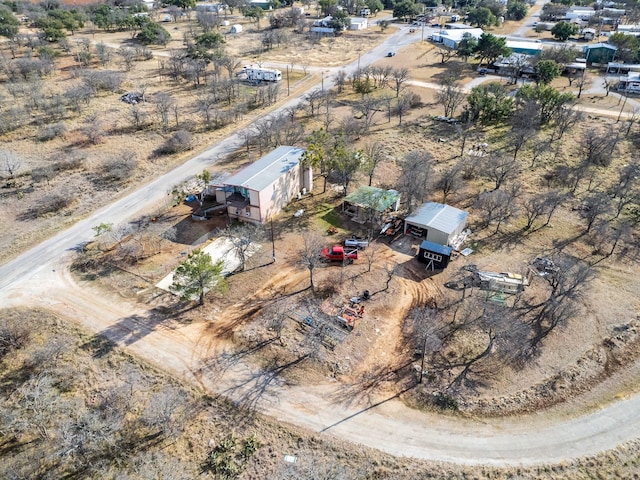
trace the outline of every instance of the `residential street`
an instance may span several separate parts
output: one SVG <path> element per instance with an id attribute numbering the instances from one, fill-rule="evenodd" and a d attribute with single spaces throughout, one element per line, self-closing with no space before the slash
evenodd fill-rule
<path id="1" fill-rule="evenodd" d="M 408 409 L 397 399 L 380 398 L 376 404 L 345 404 L 339 400 L 340 387 L 336 382 L 304 387 L 286 387 L 275 379 L 262 391 L 265 372 L 251 370 L 239 360 L 220 376 L 204 365 L 212 353 L 203 342 L 203 324 L 187 325 L 168 330 L 148 320 L 148 313 L 118 298 L 110 298 L 92 289 L 90 284 L 77 285 L 68 269 L 74 249 L 93 238 L 92 227 L 102 223 L 121 224 L 155 208 L 166 201 L 168 191 L 177 183 L 203 170 L 242 145 L 242 137 L 239 131 L 168 173 L 28 251 L 14 260 L 0 267 L 0 305 L 6 308 L 22 306 L 47 308 L 107 337 L 163 369 L 216 393 L 221 393 L 236 401 L 252 398 L 257 409 L 277 419 L 398 455 L 466 464 L 521 465 L 559 462 L 580 456 L 596 454 L 638 437 L 640 430 L 640 395 L 622 399 L 613 404 L 598 408 L 586 404 L 579 406 L 591 412 L 572 419 L 572 405 L 548 413 L 494 420 L 462 420 Z M 366 66 L 383 57 L 386 52 L 420 40 L 420 35 L 407 35 L 408 26 L 402 28 L 380 45 L 360 57 L 360 66 Z M 334 70 L 327 69 L 323 87 L 328 88 Z M 282 110 L 301 100 L 294 98 L 277 109 Z M 342 69 L 349 73 L 358 67 L 356 61 Z M 634 374 L 640 368 L 637 364 L 632 370 Z"/>

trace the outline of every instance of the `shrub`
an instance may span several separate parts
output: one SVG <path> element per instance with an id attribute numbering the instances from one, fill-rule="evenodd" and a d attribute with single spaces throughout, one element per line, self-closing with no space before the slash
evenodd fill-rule
<path id="1" fill-rule="evenodd" d="M 70 205 L 72 202 L 72 196 L 66 192 L 52 192 L 42 197 L 36 205 L 26 211 L 21 217 L 23 219 L 30 219 L 40 217 L 51 213 L 55 213 Z"/>
<path id="2" fill-rule="evenodd" d="M 186 130 L 180 130 L 175 132 L 172 136 L 167 139 L 165 143 L 160 149 L 160 153 L 171 154 L 183 152 L 192 149 L 192 137 L 190 133 Z"/>
<path id="3" fill-rule="evenodd" d="M 52 140 L 56 138 L 64 136 L 66 132 L 66 125 L 62 122 L 58 122 L 58 123 L 47 125 L 41 128 L 38 133 L 38 139 L 44 142 Z"/>
<path id="4" fill-rule="evenodd" d="M 120 182 L 128 180 L 130 177 L 132 172 L 137 168 L 138 164 L 136 158 L 130 155 L 126 155 L 124 156 L 110 159 L 105 161 L 102 165 L 101 169 L 104 175 L 104 179 L 108 181 Z"/>

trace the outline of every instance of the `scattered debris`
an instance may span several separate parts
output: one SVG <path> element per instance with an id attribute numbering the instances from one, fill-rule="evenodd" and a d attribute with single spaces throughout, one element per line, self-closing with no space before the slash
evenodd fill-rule
<path id="1" fill-rule="evenodd" d="M 533 270 L 540 276 L 545 276 L 553 273 L 558 270 L 553 261 L 547 257 L 535 257 L 530 264 Z"/>
<path id="2" fill-rule="evenodd" d="M 137 93 L 133 92 L 128 92 L 121 96 L 120 100 L 126 103 L 130 104 L 134 104 L 134 105 L 139 103 L 144 102 L 144 98 L 142 94 Z"/>
<path id="3" fill-rule="evenodd" d="M 304 212 L 304 209 L 300 209 L 298 210 L 294 213 L 294 217 L 298 218 L 301 217 Z"/>

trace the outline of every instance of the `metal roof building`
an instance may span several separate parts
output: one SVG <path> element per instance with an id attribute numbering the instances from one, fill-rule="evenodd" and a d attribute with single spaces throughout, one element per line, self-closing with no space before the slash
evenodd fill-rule
<path id="1" fill-rule="evenodd" d="M 423 204 L 415 213 L 405 218 L 405 233 L 435 243 L 442 245 L 449 245 L 453 241 L 455 237 L 461 234 L 465 228 L 468 213 L 448 205 L 432 202 L 428 202 Z"/>
<path id="2" fill-rule="evenodd" d="M 285 173 L 293 168 L 298 164 L 305 149 L 291 146 L 280 146 L 274 150 L 230 177 L 225 179 L 224 184 L 231 186 L 243 187 L 247 189 L 259 191 L 272 184 Z"/>

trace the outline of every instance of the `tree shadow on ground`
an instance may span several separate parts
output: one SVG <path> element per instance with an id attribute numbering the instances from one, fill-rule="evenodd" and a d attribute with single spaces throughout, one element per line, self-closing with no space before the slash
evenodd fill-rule
<path id="1" fill-rule="evenodd" d="M 375 397 L 385 386 L 391 384 L 400 391 L 405 391 L 413 387 L 416 378 L 411 374 L 412 370 L 411 368 L 412 362 L 408 362 L 395 367 L 388 365 L 377 365 L 362 373 L 356 381 L 342 386 L 333 396 L 334 400 L 344 405 L 349 406 L 365 403 L 372 405 Z"/>
<path id="2" fill-rule="evenodd" d="M 80 347 L 91 354 L 95 358 L 101 358 L 109 354 L 117 345 L 128 346 L 133 344 L 150 334 L 158 330 L 172 330 L 191 320 L 180 320 L 180 314 L 176 315 L 176 313 L 169 315 L 165 313 L 165 309 L 155 308 L 149 311 L 144 315 L 133 315 L 120 319 L 114 324 L 97 333 Z M 188 307 L 178 313 L 183 313 L 194 307 Z"/>
<path id="3" fill-rule="evenodd" d="M 393 395 L 383 400 L 377 402 L 342 419 L 322 429 L 319 433 L 324 433 L 335 427 L 352 419 L 370 410 L 372 410 L 388 402 L 400 397 L 403 394 L 415 388 L 415 383 L 414 383 Z"/>
<path id="4" fill-rule="evenodd" d="M 292 361 L 282 361 L 276 358 L 272 359 L 267 366 L 259 370 L 246 372 L 239 380 L 236 384 L 224 390 L 221 394 L 229 399 L 241 408 L 250 412 L 256 412 L 259 406 L 269 401 L 276 402 L 278 395 L 278 389 L 287 385 L 286 381 L 283 377 L 283 373 L 306 359 L 308 355 L 303 355 Z"/>

